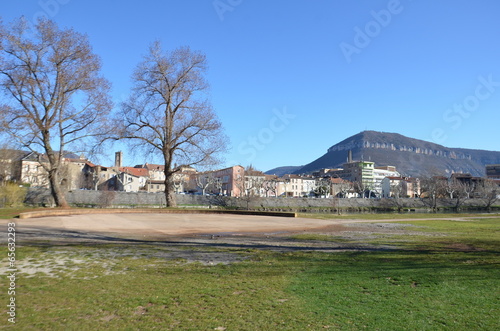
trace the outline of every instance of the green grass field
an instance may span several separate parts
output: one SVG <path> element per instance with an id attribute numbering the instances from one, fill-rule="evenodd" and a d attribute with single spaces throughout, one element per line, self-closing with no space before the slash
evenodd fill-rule
<path id="1" fill-rule="evenodd" d="M 441 220 L 404 222 L 417 225 L 420 234 L 400 240 L 397 235 L 371 240 L 374 245 L 396 244 L 398 249 L 336 253 L 304 252 L 282 253 L 234 248 L 227 251 L 246 257 L 244 261 L 226 265 L 203 265 L 199 263 L 187 263 L 183 260 L 168 261 L 153 254 L 163 249 L 150 245 L 55 246 L 47 245 L 17 246 L 16 257 L 18 265 L 35 264 L 40 273 L 19 273 L 16 282 L 16 329 L 23 330 L 145 330 L 149 329 L 168 330 L 362 330 L 497 330 L 500 323 L 500 217 L 463 222 L 447 220 L 443 214 Z M 2 320 L 0 325 L 8 325 L 6 310 L 8 280 L 1 276 Z M 305 239 L 313 241 L 337 240 L 326 235 L 313 235 Z M 7 265 L 7 244 L 0 248 L 3 266 Z M 137 256 L 115 254 L 123 250 L 136 251 Z M 198 250 L 210 251 L 214 249 L 205 247 Z"/>

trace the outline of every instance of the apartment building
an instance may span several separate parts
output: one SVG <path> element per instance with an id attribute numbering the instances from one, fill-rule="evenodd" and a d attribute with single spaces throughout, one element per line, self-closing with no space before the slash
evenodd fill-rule
<path id="1" fill-rule="evenodd" d="M 307 177 L 291 174 L 287 174 L 282 177 L 282 181 L 279 182 L 278 189 L 279 196 L 292 197 L 299 197 L 310 196 L 314 195 L 314 191 L 316 188 L 316 179 L 311 177 Z"/>
<path id="2" fill-rule="evenodd" d="M 47 163 L 48 162 L 45 156 L 37 154 L 32 152 L 27 155 L 21 159 L 21 165 L 20 182 L 29 184 L 33 187 L 49 188 L 48 174 L 41 162 Z"/>
<path id="3" fill-rule="evenodd" d="M 387 177 L 401 177 L 400 173 L 396 171 L 396 167 L 392 166 L 381 166 L 379 167 L 375 167 L 373 171 L 373 189 L 379 196 L 382 195 L 383 191 L 382 186 L 382 181 Z"/>
<path id="4" fill-rule="evenodd" d="M 214 194 L 237 197 L 242 196 L 245 192 L 245 169 L 241 166 L 238 165 L 218 170 L 202 172 L 198 173 L 199 172 L 192 173 L 189 177 L 189 185 L 192 189 L 192 192 L 196 192 L 200 194 L 204 193 L 207 194 Z"/>
<path id="5" fill-rule="evenodd" d="M 496 179 L 500 179 L 500 164 L 493 164 L 491 165 L 486 165 L 486 174 L 487 178 Z"/>
<path id="6" fill-rule="evenodd" d="M 351 182 L 355 184 L 359 191 L 374 191 L 374 168 L 375 170 L 374 162 L 368 161 L 354 161 L 343 164 L 343 169 L 334 171 L 331 173 L 336 176 Z"/>

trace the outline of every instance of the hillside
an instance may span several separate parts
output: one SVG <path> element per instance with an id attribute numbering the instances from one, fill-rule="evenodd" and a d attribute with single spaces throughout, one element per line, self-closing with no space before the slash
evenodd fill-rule
<path id="1" fill-rule="evenodd" d="M 353 160 L 373 161 L 377 166 L 394 165 L 401 174 L 408 176 L 448 175 L 454 172 L 470 173 L 475 176 L 485 176 L 485 164 L 500 164 L 500 152 L 457 148 L 449 148 L 433 143 L 404 136 L 399 134 L 371 131 L 364 131 L 340 142 L 329 148 L 326 154 L 298 169 L 293 173 L 310 173 L 322 168 L 333 168 L 340 167 L 346 162 L 348 151 L 352 150 Z"/>
<path id="2" fill-rule="evenodd" d="M 279 167 L 266 171 L 265 174 L 271 175 L 275 175 L 279 177 L 280 177 L 286 174 L 290 174 L 302 168 L 302 166 L 281 166 L 283 167 Z"/>

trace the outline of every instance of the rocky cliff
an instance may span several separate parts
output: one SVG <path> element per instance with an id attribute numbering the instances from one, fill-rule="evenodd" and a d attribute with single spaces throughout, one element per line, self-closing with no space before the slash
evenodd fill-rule
<path id="1" fill-rule="evenodd" d="M 446 175 L 456 172 L 470 173 L 475 176 L 485 176 L 485 164 L 500 164 L 500 152 L 454 148 L 448 148 L 434 143 L 407 137 L 399 134 L 371 131 L 364 131 L 340 142 L 329 148 L 326 154 L 295 171 L 295 173 L 309 173 L 322 168 L 333 168 L 340 167 L 346 162 L 348 151 L 352 151 L 353 160 L 374 161 L 376 166 L 392 165 L 397 167 L 398 171 L 404 175 L 411 176 Z"/>

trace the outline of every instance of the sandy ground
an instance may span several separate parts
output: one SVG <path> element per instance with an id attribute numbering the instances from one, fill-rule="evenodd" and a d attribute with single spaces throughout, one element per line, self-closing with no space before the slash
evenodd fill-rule
<path id="1" fill-rule="evenodd" d="M 0 242 L 7 243 L 7 223 L 15 223 L 16 247 L 31 246 L 44 246 L 45 250 L 42 257 L 35 261 L 25 259 L 16 261 L 16 265 L 24 276 L 33 276 L 41 273 L 53 277 L 64 265 L 67 272 L 72 272 L 101 261 L 107 261 L 108 272 L 112 272 L 114 259 L 120 257 L 147 257 L 170 261 L 196 262 L 208 265 L 228 264 L 246 259 L 246 250 L 266 250 L 279 252 L 315 251 L 332 253 L 348 251 L 373 251 L 398 249 L 391 235 L 398 234 L 399 239 L 416 234 L 424 234 L 419 226 L 393 223 L 400 220 L 379 220 L 375 221 L 354 219 L 344 220 L 322 220 L 303 218 L 270 217 L 266 216 L 181 214 L 96 214 L 22 219 L 0 220 Z M 328 240 L 309 240 L 293 236 L 307 233 L 327 235 Z M 88 246 L 90 251 L 83 257 L 74 244 Z M 373 245 L 368 243 L 371 239 L 379 239 L 387 238 L 386 244 Z M 4 257 L 0 266 L 0 274 L 7 272 L 8 264 Z M 467 221 L 467 218 L 456 218 L 455 221 Z"/>
<path id="2" fill-rule="evenodd" d="M 327 220 L 263 216 L 204 214 L 93 214 L 10 220 L 0 220 L 0 225 L 15 221 L 16 227 L 16 245 L 55 245 L 120 243 L 133 244 L 152 244 L 168 247 L 200 247 L 246 249 L 266 249 L 280 251 L 313 250 L 326 251 L 380 249 L 388 249 L 393 246 L 373 246 L 362 244 L 364 239 L 371 239 L 382 234 L 408 234 L 417 233 L 413 226 L 390 223 L 395 220 L 373 221 L 356 219 L 342 220 Z M 293 238 L 294 234 L 317 233 L 358 242 L 358 244 L 345 244 L 345 240 L 334 241 L 330 240 L 304 240 Z M 7 242 L 7 232 L 3 230 L 0 234 L 0 242 Z"/>
<path id="3" fill-rule="evenodd" d="M 396 221 L 404 221 L 404 219 L 394 220 L 362 220 L 358 219 L 332 220 L 262 216 L 207 214 L 94 214 L 92 215 L 78 215 L 8 220 L 0 220 L 0 226 L 6 228 L 7 223 L 12 222 L 16 223 L 16 234 L 18 238 L 18 244 L 40 241 L 59 242 L 63 243 L 78 242 L 107 241 L 112 242 L 124 240 L 165 241 L 174 238 L 197 238 L 257 237 L 280 240 L 284 237 L 289 237 L 293 234 L 307 232 L 322 233 L 332 235 L 344 235 L 357 231 L 362 233 L 366 232 L 381 231 L 397 232 L 403 226 L 389 223 Z M 7 232 L 3 230 L 0 234 L 0 241 L 6 242 Z M 466 218 L 455 218 L 456 221 L 467 220 Z M 377 222 L 376 225 L 367 223 Z"/>
<path id="4" fill-rule="evenodd" d="M 116 239 L 123 239 L 160 240 L 173 237 L 204 237 L 217 238 L 231 236 L 257 236 L 269 238 L 271 236 L 288 236 L 295 233 L 310 232 L 330 233 L 342 231 L 347 226 L 352 226 L 353 224 L 373 221 L 356 219 L 342 220 L 325 220 L 305 218 L 298 218 L 263 216 L 235 215 L 207 214 L 95 214 L 91 215 L 78 215 L 9 220 L 0 220 L 0 226 L 5 225 L 10 222 L 16 222 L 16 231 L 21 240 L 28 242 L 36 241 L 38 239 L 52 241 L 66 239 L 70 240 L 87 239 L 93 237 L 97 240 Z M 4 232 L 0 236 L 0 240 L 4 241 L 6 236 Z M 382 222 L 390 222 L 395 220 L 385 220 Z"/>
<path id="5" fill-rule="evenodd" d="M 93 215 L 79 215 L 50 217 L 16 220 L 17 225 L 21 228 L 30 228 L 66 230 L 89 232 L 158 235 L 181 235 L 201 233 L 235 233 L 258 232 L 291 231 L 319 228 L 331 225 L 332 221 L 297 218 L 261 216 L 207 214 L 95 214 Z"/>

